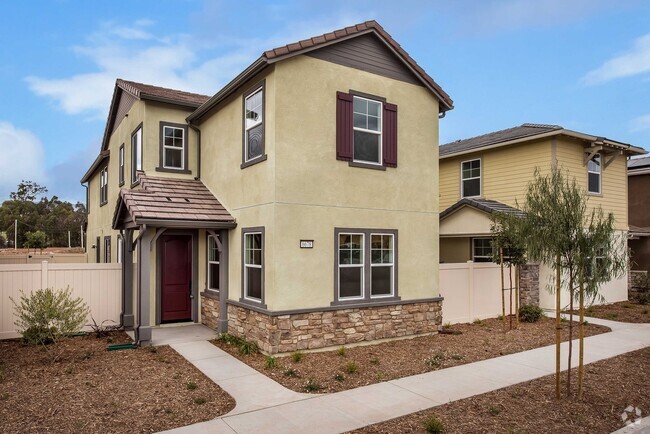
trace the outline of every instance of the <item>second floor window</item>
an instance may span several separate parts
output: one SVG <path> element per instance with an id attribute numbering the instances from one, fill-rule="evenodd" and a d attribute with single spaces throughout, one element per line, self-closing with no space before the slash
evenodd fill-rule
<path id="1" fill-rule="evenodd" d="M 382 102 L 355 96 L 353 98 L 353 120 L 354 130 L 353 161 L 357 162 L 381 165 L 382 161 Z"/>
<path id="2" fill-rule="evenodd" d="M 108 199 L 108 165 L 101 170 L 100 175 L 100 205 L 103 205 L 107 203 Z"/>
<path id="3" fill-rule="evenodd" d="M 590 193 L 601 194 L 601 154 L 596 154 L 589 160 L 587 165 L 588 169 L 588 192 Z"/>
<path id="4" fill-rule="evenodd" d="M 461 163 L 461 198 L 470 197 L 476 197 L 481 196 L 481 159 L 474 159 L 476 160 L 465 161 Z"/>
<path id="5" fill-rule="evenodd" d="M 244 163 L 250 162 L 264 156 L 264 85 L 262 84 L 245 97 L 244 102 Z"/>
<path id="6" fill-rule="evenodd" d="M 180 127 L 165 125 L 162 128 L 162 167 L 168 169 L 185 169 L 185 129 Z"/>
<path id="7" fill-rule="evenodd" d="M 139 181 L 139 177 L 138 172 L 142 170 L 143 165 L 142 156 L 142 128 L 141 126 L 132 134 L 131 141 L 131 181 L 133 185 Z"/>
<path id="8" fill-rule="evenodd" d="M 123 185 L 125 181 L 124 176 L 125 158 L 124 151 L 124 144 L 122 144 L 119 149 L 119 185 L 121 186 Z"/>

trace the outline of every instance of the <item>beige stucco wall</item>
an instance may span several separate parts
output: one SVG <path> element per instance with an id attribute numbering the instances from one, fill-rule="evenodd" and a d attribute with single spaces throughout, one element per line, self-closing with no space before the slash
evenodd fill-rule
<path id="1" fill-rule="evenodd" d="M 457 210 L 440 221 L 440 236 L 479 236 L 491 234 L 491 228 L 492 222 L 489 214 L 471 207 L 465 206 Z"/>
<path id="2" fill-rule="evenodd" d="M 440 263 L 463 263 L 471 260 L 471 251 L 470 238 L 466 237 L 448 238 L 440 237 Z"/>

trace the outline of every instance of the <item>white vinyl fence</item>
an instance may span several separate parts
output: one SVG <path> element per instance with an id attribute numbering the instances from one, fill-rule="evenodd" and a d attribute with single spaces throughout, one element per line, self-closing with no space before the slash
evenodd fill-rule
<path id="1" fill-rule="evenodd" d="M 442 311 L 443 317 L 443 323 L 465 323 L 480 319 L 495 317 L 502 313 L 501 294 L 501 273 L 499 265 L 492 263 L 480 263 L 468 262 L 466 263 L 456 263 L 440 264 L 440 292 L 444 298 Z M 506 288 L 510 287 L 507 266 L 504 270 Z M 510 306 L 509 299 L 509 291 L 506 291 L 506 314 L 508 314 Z M 513 292 L 513 314 L 515 304 Z M 513 270 L 513 287 L 514 285 L 514 268 Z"/>
<path id="2" fill-rule="evenodd" d="M 91 322 L 91 314 L 98 323 L 108 319 L 118 322 L 121 309 L 121 264 L 55 263 L 43 262 L 39 264 L 22 264 L 0 265 L 0 339 L 20 337 L 15 330 L 14 306 L 10 298 L 19 301 L 21 294 L 21 290 L 26 294 L 42 288 L 64 289 L 69 286 L 72 290 L 73 297 L 81 297 L 90 308 L 90 312 L 87 321 Z"/>

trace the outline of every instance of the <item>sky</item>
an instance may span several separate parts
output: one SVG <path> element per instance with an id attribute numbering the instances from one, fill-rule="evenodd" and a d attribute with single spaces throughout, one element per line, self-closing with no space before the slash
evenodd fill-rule
<path id="1" fill-rule="evenodd" d="M 4 1 L 0 25 L 0 201 L 5 200 L 22 179 L 39 182 L 63 200 L 84 201 L 85 191 L 78 182 L 99 152 L 115 80 L 119 78 L 212 95 L 268 49 L 372 19 L 378 21 L 454 100 L 455 106 L 440 123 L 440 144 L 530 122 L 553 124 L 650 149 L 650 2 L 641 0 L 407 0 L 393 1 L 341 0 L 229 1 L 187 0 L 35 1 Z"/>

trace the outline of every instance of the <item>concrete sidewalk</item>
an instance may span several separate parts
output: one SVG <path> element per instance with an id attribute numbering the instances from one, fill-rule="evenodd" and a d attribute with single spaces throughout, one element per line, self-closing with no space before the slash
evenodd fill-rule
<path id="1" fill-rule="evenodd" d="M 300 394 L 289 390 L 207 342 L 191 342 L 170 345 L 238 401 L 235 409 L 229 414 L 213 420 L 168 431 L 175 433 L 242 433 L 265 432 L 300 433 L 334 433 L 348 431 L 454 401 L 545 376 L 555 372 L 555 345 L 390 381 L 327 395 Z M 650 346 L 650 324 L 631 324 L 588 318 L 588 322 L 609 326 L 613 332 L 585 338 L 585 363 L 591 363 Z M 569 346 L 566 342 L 562 344 L 563 362 L 562 370 L 566 370 L 566 356 Z M 578 345 L 574 345 L 575 360 L 577 360 Z"/>

